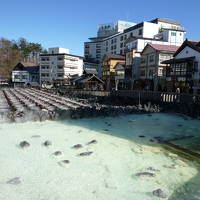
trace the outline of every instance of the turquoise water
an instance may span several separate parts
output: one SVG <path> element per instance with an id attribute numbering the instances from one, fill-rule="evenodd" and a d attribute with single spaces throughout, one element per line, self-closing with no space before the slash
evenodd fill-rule
<path id="1" fill-rule="evenodd" d="M 175 154 L 164 149 L 155 142 L 150 141 L 156 137 L 160 136 L 166 139 L 171 139 L 175 137 L 193 135 L 198 139 L 200 132 L 200 126 L 199 121 L 193 120 L 186 121 L 180 117 L 172 115 L 162 114 L 155 114 L 151 115 L 131 115 L 112 118 L 98 118 L 75 120 L 33 122 L 14 124 L 0 124 L 0 143 L 1 147 L 0 156 L 0 199 L 7 200 L 19 199 L 22 200 L 63 200 L 68 199 L 72 200 L 109 199 L 122 200 L 142 199 L 149 200 L 160 199 L 152 195 L 152 191 L 161 188 L 167 195 L 167 199 L 172 200 L 196 200 L 200 199 L 200 177 L 198 165 Z M 149 172 L 154 174 L 154 177 L 139 177 L 135 175 L 141 172 Z M 30 142 L 30 147 L 22 149 L 17 145 L 24 140 Z M 84 152 L 93 151 L 90 156 L 81 157 L 77 154 Z M 53 144 L 47 148 L 43 144 L 46 140 L 50 140 Z M 76 144 L 82 144 L 83 148 L 77 149 L 70 148 Z M 86 145 L 89 141 L 96 139 L 97 144 Z M 61 151 L 63 153 L 58 156 L 52 154 L 57 151 Z M 63 160 L 68 160 L 71 162 L 64 165 Z M 155 171 L 148 170 L 151 166 Z"/>

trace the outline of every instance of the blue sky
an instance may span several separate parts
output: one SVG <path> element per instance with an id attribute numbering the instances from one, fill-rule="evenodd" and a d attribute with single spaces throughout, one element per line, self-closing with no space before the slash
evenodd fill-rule
<path id="1" fill-rule="evenodd" d="M 83 55 L 83 43 L 88 40 L 88 38 L 96 35 L 97 28 L 98 24 L 109 23 L 118 20 L 125 20 L 138 23 L 146 20 L 150 20 L 157 17 L 174 19 L 181 22 L 187 31 L 186 37 L 191 39 L 200 40 L 200 14 L 199 10 L 200 6 L 200 0 L 150 0 L 92 0 L 0 0 L 0 37 L 4 37 L 8 39 L 18 39 L 19 37 L 23 37 L 32 42 L 39 42 L 46 48 L 60 46 L 60 47 L 69 48 L 71 53 L 79 55 Z"/>

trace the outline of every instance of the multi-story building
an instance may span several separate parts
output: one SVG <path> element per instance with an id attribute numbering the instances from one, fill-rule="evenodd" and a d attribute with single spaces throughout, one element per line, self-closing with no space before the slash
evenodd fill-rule
<path id="1" fill-rule="evenodd" d="M 128 35 L 121 35 L 124 31 L 126 29 L 135 25 L 135 23 L 123 21 L 117 21 L 116 23 L 108 24 L 104 24 L 99 26 L 97 34 L 97 37 L 89 38 L 90 42 L 85 42 L 84 45 L 84 54 L 86 59 L 93 59 L 97 61 L 101 62 L 104 55 L 109 53 L 114 54 L 123 54 L 124 52 L 125 47 L 124 42 L 128 37 Z"/>
<path id="2" fill-rule="evenodd" d="M 143 82 L 143 86 L 155 91 L 159 90 L 163 90 L 165 86 L 166 74 L 166 64 L 162 64 L 163 60 L 168 60 L 172 58 L 174 53 L 178 50 L 179 47 L 174 45 L 170 45 L 152 44 L 148 43 L 150 44 L 147 44 L 143 51 L 141 52 L 140 73 L 140 81 Z"/>
<path id="3" fill-rule="evenodd" d="M 125 57 L 120 55 L 108 54 L 103 57 L 102 70 L 102 76 L 103 74 L 102 78 L 105 84 L 107 90 L 109 90 L 115 87 L 115 67 L 118 62 L 125 62 Z"/>
<path id="4" fill-rule="evenodd" d="M 69 54 L 69 50 L 67 49 L 56 47 L 58 48 L 50 48 L 48 49 L 48 53 L 44 54 L 40 54 L 40 81 L 41 83 L 46 82 L 51 83 L 68 81 L 72 76 L 81 76 L 83 72 L 83 57 L 75 55 Z"/>
<path id="5" fill-rule="evenodd" d="M 167 69 L 166 73 L 167 87 L 168 91 L 177 91 L 177 88 L 180 92 L 187 93 L 196 93 L 200 94 L 200 41 L 191 41 L 185 40 L 185 41 L 179 49 L 178 49 L 174 55 L 174 58 L 163 62 L 164 64 L 168 64 L 169 66 L 165 69 Z"/>
<path id="6" fill-rule="evenodd" d="M 85 42 L 84 47 L 84 54 L 86 58 L 91 58 L 101 62 L 101 60 L 105 54 L 116 54 L 125 55 L 125 49 L 130 50 L 136 50 L 136 52 L 142 52 L 143 48 L 145 47 L 147 43 L 152 42 L 161 44 L 174 45 L 179 46 L 183 43 L 184 39 L 184 35 L 185 33 L 184 29 L 180 23 L 171 20 L 158 18 L 150 21 L 145 21 L 141 23 L 137 24 L 128 22 L 124 22 L 121 24 L 126 24 L 126 26 L 121 26 L 121 29 L 113 28 L 113 26 L 107 26 L 105 27 L 111 31 L 102 30 L 102 26 L 100 26 L 97 37 L 92 38 L 88 38 L 92 41 L 88 42 Z M 118 22 L 118 27 L 120 27 L 120 22 Z"/>

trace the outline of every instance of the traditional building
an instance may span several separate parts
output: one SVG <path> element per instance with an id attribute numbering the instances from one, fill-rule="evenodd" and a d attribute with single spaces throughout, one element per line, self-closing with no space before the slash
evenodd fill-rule
<path id="1" fill-rule="evenodd" d="M 125 62 L 125 57 L 120 55 L 108 54 L 103 57 L 102 68 L 102 78 L 105 83 L 106 87 L 106 90 L 109 90 L 114 88 L 115 86 L 115 67 L 118 62 Z"/>
<path id="2" fill-rule="evenodd" d="M 125 83 L 124 84 L 125 74 L 125 62 L 119 62 L 115 65 L 114 70 L 115 68 L 115 90 L 122 89 L 124 89 Z"/>
<path id="3" fill-rule="evenodd" d="M 14 68 L 12 72 L 12 81 L 14 84 L 14 86 L 24 87 L 25 86 L 39 86 L 39 66 L 38 66 L 34 63 L 26 62 L 28 63 L 23 62 L 19 62 Z"/>
<path id="4" fill-rule="evenodd" d="M 144 49 L 141 54 L 140 73 L 140 80 L 144 82 L 143 83 L 142 86 L 149 89 L 157 91 L 157 90 L 162 91 L 160 90 L 164 90 L 165 86 L 166 74 L 166 64 L 162 64 L 163 60 L 168 60 L 172 58 L 174 53 L 178 50 L 179 46 L 170 45 L 152 44 L 148 43 Z"/>
<path id="5" fill-rule="evenodd" d="M 72 83 L 77 89 L 90 90 L 103 90 L 104 88 L 104 82 L 98 77 L 98 73 L 96 69 L 95 68 L 91 69 L 93 68 L 88 68 L 83 71 L 83 75 L 73 80 Z"/>
<path id="6" fill-rule="evenodd" d="M 68 49 L 60 48 L 56 47 L 58 48 L 49 48 L 47 54 L 40 54 L 40 74 L 41 80 L 40 78 L 41 83 L 61 83 L 68 82 L 71 77 L 77 75 L 77 76 L 81 76 L 83 72 L 83 57 L 75 55 L 69 54 L 69 50 Z"/>
<path id="7" fill-rule="evenodd" d="M 163 63 L 168 65 L 166 73 L 167 87 L 168 91 L 174 91 L 174 92 L 178 90 L 183 93 L 199 93 L 200 95 L 200 41 L 191 41 L 185 40 L 185 41 L 182 45 L 176 52 L 174 55 L 174 58 L 163 62 Z"/>

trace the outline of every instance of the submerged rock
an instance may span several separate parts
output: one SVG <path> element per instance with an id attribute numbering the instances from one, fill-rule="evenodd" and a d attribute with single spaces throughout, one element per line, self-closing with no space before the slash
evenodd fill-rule
<path id="1" fill-rule="evenodd" d="M 6 183 L 9 184 L 16 185 L 21 183 L 20 177 L 17 177 L 13 178 L 7 181 Z"/>
<path id="2" fill-rule="evenodd" d="M 154 171 L 154 172 L 158 172 L 161 171 L 152 167 L 148 167 L 147 170 Z"/>
<path id="3" fill-rule="evenodd" d="M 88 156 L 92 154 L 94 152 L 84 152 L 77 155 L 81 156 Z"/>
<path id="4" fill-rule="evenodd" d="M 104 129 L 104 131 L 108 132 L 109 130 L 108 129 Z"/>
<path id="5" fill-rule="evenodd" d="M 62 160 L 64 161 L 60 161 L 65 164 L 69 164 L 71 162 L 68 160 Z"/>
<path id="6" fill-rule="evenodd" d="M 141 173 L 137 173 L 134 175 L 141 177 L 155 177 L 156 175 L 152 173 L 148 172 L 139 172 Z"/>
<path id="7" fill-rule="evenodd" d="M 167 198 L 167 195 L 160 189 L 155 190 L 153 191 L 153 195 L 160 198 Z"/>
<path id="8" fill-rule="evenodd" d="M 144 138 L 146 136 L 143 135 L 139 135 L 140 138 Z"/>
<path id="9" fill-rule="evenodd" d="M 97 142 L 96 140 L 93 140 L 89 142 L 88 141 L 87 145 L 94 144 L 98 143 Z"/>
<path id="10" fill-rule="evenodd" d="M 77 145 L 72 146 L 72 148 L 77 149 L 84 147 L 80 144 L 75 144 Z"/>
<path id="11" fill-rule="evenodd" d="M 57 151 L 53 153 L 53 155 L 58 156 L 62 154 L 62 152 L 61 151 Z"/>
<path id="12" fill-rule="evenodd" d="M 44 146 L 48 146 L 52 145 L 52 142 L 48 140 L 43 143 Z"/>
<path id="13" fill-rule="evenodd" d="M 20 142 L 19 146 L 22 148 L 29 147 L 30 145 L 27 141 L 23 141 L 21 142 Z"/>

